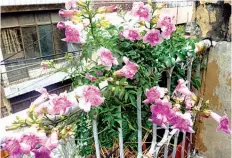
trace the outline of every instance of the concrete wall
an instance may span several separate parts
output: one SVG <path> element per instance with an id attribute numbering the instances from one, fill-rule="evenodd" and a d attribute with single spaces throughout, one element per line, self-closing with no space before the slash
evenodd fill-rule
<path id="1" fill-rule="evenodd" d="M 232 103 L 231 96 L 231 85 L 232 71 L 231 67 L 232 61 L 231 42 L 227 42 L 223 41 L 224 42 L 218 42 L 216 46 L 210 50 L 209 55 L 209 59 L 207 69 L 205 76 L 205 83 L 203 83 L 203 91 L 204 99 L 209 99 L 211 104 L 211 109 L 223 116 L 225 111 L 231 121 L 231 107 Z M 225 134 L 221 132 L 216 132 L 217 123 L 213 119 L 209 118 L 210 119 L 204 119 L 203 136 L 203 140 L 205 147 L 205 152 L 203 152 L 203 156 L 210 158 L 231 158 L 231 136 Z"/>

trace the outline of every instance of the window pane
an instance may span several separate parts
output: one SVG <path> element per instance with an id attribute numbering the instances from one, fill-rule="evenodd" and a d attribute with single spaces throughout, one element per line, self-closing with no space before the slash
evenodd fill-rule
<path id="1" fill-rule="evenodd" d="M 41 52 L 42 56 L 46 56 L 54 54 L 53 53 L 53 47 L 52 32 L 52 26 L 50 25 L 41 25 L 40 27 L 39 25 L 39 30 L 40 42 Z M 50 59 L 53 57 L 44 57 L 46 58 L 42 58 L 45 59 Z"/>
<path id="2" fill-rule="evenodd" d="M 20 57 L 24 57 L 23 53 L 22 38 L 21 40 L 20 29 L 18 28 L 11 28 L 7 29 L 2 29 L 1 32 L 1 37 L 2 49 L 4 58 L 8 58 L 8 57 L 12 56 L 11 59 L 20 58 Z M 13 56 L 11 55 L 16 54 Z"/>
<path id="3" fill-rule="evenodd" d="M 40 55 L 39 45 L 37 33 L 35 25 L 34 27 L 26 27 L 22 28 L 22 32 L 24 45 L 25 51 L 25 57 L 28 58 L 32 58 L 39 57 Z"/>
<path id="4" fill-rule="evenodd" d="M 60 54 L 66 52 L 67 52 L 67 42 L 63 41 L 60 40 L 63 39 L 65 37 L 64 33 L 64 29 L 59 30 L 59 29 L 56 28 L 56 24 L 53 25 L 53 31 L 54 29 L 53 34 L 54 45 L 55 51 L 54 49 L 55 54 Z M 61 55 L 57 55 L 57 57 L 63 56 Z"/>

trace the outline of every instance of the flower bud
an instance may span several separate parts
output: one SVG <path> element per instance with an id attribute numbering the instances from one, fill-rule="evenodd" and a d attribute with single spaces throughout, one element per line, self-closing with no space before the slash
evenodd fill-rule
<path id="1" fill-rule="evenodd" d="M 124 85 L 127 86 L 128 84 L 128 82 L 124 82 Z"/>
<path id="2" fill-rule="evenodd" d="M 14 130 L 20 127 L 20 125 L 18 124 L 13 124 L 11 125 L 6 127 L 6 130 Z"/>
<path id="3" fill-rule="evenodd" d="M 152 2 L 153 1 L 149 0 L 146 2 L 151 6 L 152 6 Z"/>
<path id="4" fill-rule="evenodd" d="M 112 87 L 111 91 L 114 92 L 115 91 L 115 87 Z"/>
<path id="5" fill-rule="evenodd" d="M 118 81 L 115 82 L 117 86 L 118 85 L 121 83 Z"/>
<path id="6" fill-rule="evenodd" d="M 163 4 L 158 4 L 156 7 L 156 9 L 161 9 L 166 6 L 166 3 L 161 3 Z"/>
<path id="7" fill-rule="evenodd" d="M 106 8 L 105 12 L 108 13 L 118 12 L 117 11 L 118 9 L 116 5 L 114 5 L 110 6 L 106 7 Z"/>
<path id="8" fill-rule="evenodd" d="M 205 103 L 205 104 L 209 104 L 209 100 L 208 99 Z"/>
<path id="9" fill-rule="evenodd" d="M 74 10 L 67 10 L 61 9 L 59 12 L 59 16 L 64 17 L 72 17 L 74 14 Z"/>
<path id="10" fill-rule="evenodd" d="M 84 0 L 78 0 L 77 3 L 78 6 L 82 7 L 86 6 L 86 1 Z"/>
<path id="11" fill-rule="evenodd" d="M 115 80 L 111 77 L 107 79 L 107 81 L 112 82 Z"/>

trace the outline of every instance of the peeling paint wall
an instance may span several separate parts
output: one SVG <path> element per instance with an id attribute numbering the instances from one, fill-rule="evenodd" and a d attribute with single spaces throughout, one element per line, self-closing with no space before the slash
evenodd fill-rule
<path id="1" fill-rule="evenodd" d="M 218 42 L 216 46 L 210 50 L 208 64 L 207 69 L 204 86 L 203 85 L 204 91 L 204 99 L 209 99 L 211 104 L 211 109 L 223 116 L 225 111 L 231 121 L 231 107 L 232 103 L 231 96 L 231 86 L 232 86 L 231 82 L 232 74 L 231 65 L 232 63 L 231 42 L 227 42 L 223 41 L 224 42 Z M 216 132 L 217 123 L 213 119 L 209 118 L 210 119 L 204 119 L 204 136 L 203 140 L 208 150 L 202 154 L 208 158 L 231 158 L 231 136 L 225 134 L 221 132 Z"/>

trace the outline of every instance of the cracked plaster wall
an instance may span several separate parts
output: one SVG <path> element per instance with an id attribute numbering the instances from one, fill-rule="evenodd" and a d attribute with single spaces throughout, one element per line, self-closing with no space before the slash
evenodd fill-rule
<path id="1" fill-rule="evenodd" d="M 225 111 L 231 121 L 231 107 L 232 103 L 231 96 L 231 80 L 232 76 L 231 63 L 232 61 L 231 42 L 221 41 L 223 42 L 218 42 L 216 46 L 210 50 L 209 54 L 209 58 L 206 75 L 204 86 L 203 85 L 204 91 L 204 99 L 210 100 L 211 105 L 211 109 L 223 116 Z M 203 141 L 206 147 L 206 152 L 203 152 L 203 156 L 209 158 L 231 158 L 231 136 L 225 134 L 221 132 L 216 132 L 217 123 L 213 119 L 209 118 L 210 119 L 204 119 L 204 136 Z"/>

